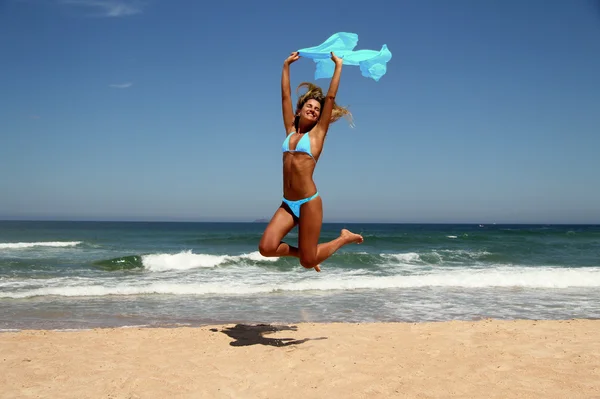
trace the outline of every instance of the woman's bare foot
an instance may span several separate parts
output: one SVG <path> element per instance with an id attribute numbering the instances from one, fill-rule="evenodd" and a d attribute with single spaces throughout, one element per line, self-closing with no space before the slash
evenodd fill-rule
<path id="1" fill-rule="evenodd" d="M 363 237 L 360 235 L 352 232 L 346 229 L 342 229 L 339 238 L 323 245 L 328 245 L 335 244 L 335 247 L 332 252 L 334 252 L 342 246 L 353 243 L 360 244 L 363 242 Z M 320 264 L 313 267 L 315 271 L 320 272 L 321 271 Z M 339 240 L 341 237 L 341 246 Z M 328 255 L 331 256 L 331 254 Z"/>
<path id="2" fill-rule="evenodd" d="M 353 233 L 346 229 L 342 229 L 341 231 L 340 238 L 341 236 L 344 240 L 344 245 L 348 244 L 353 243 L 359 244 L 363 242 L 363 238 L 360 234 Z"/>

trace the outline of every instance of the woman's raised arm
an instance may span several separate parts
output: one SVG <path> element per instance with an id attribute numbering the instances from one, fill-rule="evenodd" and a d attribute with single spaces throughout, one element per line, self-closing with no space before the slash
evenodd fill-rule
<path id="1" fill-rule="evenodd" d="M 335 68 L 328 91 L 325 98 L 319 121 L 315 130 L 324 136 L 326 134 L 330 124 L 334 105 L 339 85 L 343 61 L 342 59 L 336 56 L 332 51 L 331 58 L 335 64 Z"/>
<path id="2" fill-rule="evenodd" d="M 291 96 L 291 92 L 289 72 L 289 66 L 294 62 L 300 58 L 298 52 L 293 52 L 284 62 L 281 81 L 282 109 L 283 119 L 285 127 L 285 131 L 286 135 L 294 128 L 294 120 L 295 118 Z"/>

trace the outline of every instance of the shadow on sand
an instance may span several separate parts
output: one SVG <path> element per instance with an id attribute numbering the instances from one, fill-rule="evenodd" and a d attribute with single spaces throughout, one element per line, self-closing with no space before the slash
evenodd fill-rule
<path id="1" fill-rule="evenodd" d="M 221 331 L 235 340 L 229 344 L 232 346 L 246 346 L 259 344 L 280 347 L 300 344 L 310 340 L 316 340 L 327 339 L 327 337 L 311 338 L 307 338 L 299 340 L 295 340 L 292 338 L 266 338 L 262 335 L 282 331 L 297 331 L 297 326 L 275 326 L 266 324 L 250 325 L 238 324 L 233 327 L 226 328 Z M 211 331 L 217 331 L 219 330 L 213 329 Z"/>

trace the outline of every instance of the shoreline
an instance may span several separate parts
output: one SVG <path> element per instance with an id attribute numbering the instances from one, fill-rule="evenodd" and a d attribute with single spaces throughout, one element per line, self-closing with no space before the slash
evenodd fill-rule
<path id="1" fill-rule="evenodd" d="M 484 319 L 476 321 L 329 323 L 265 324 L 216 324 L 193 327 L 134 327 L 100 328 L 72 331 L 26 330 L 0 333 L 0 384 L 5 398 L 53 397 L 58 398 L 84 398 L 107 397 L 119 398 L 202 397 L 384 397 L 429 398 L 453 397 L 486 398 L 600 398 L 600 320 L 586 319 L 551 320 L 512 320 Z"/>
<path id="2" fill-rule="evenodd" d="M 285 326 L 296 325 L 371 325 L 375 324 L 394 325 L 416 325 L 425 324 L 456 323 L 475 323 L 495 321 L 502 322 L 555 322 L 578 321 L 596 321 L 600 322 L 600 318 L 589 317 L 559 318 L 506 318 L 482 317 L 475 319 L 463 319 L 459 318 L 439 320 L 421 320 L 417 321 L 401 320 L 396 321 L 392 320 L 384 321 L 312 321 L 308 320 L 290 321 L 279 321 L 275 322 L 265 321 L 217 321 L 213 320 L 209 322 L 187 323 L 144 324 L 126 325 L 104 325 L 84 327 L 79 328 L 73 327 L 39 328 L 14 328 L 8 327 L 4 328 L 0 328 L 0 336 L 5 333 L 46 332 L 80 332 L 100 330 L 124 330 L 129 329 L 150 330 L 173 329 L 186 328 L 191 329 L 214 328 L 218 326 L 224 326 L 243 325 L 247 326 L 256 325 Z"/>

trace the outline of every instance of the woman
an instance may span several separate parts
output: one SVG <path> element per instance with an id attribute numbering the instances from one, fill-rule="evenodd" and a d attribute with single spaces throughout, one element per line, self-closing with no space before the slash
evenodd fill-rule
<path id="1" fill-rule="evenodd" d="M 334 103 L 339 84 L 343 60 L 331 53 L 331 58 L 335 64 L 335 70 L 326 96 L 324 97 L 320 88 L 310 83 L 301 83 L 298 88 L 306 86 L 308 91 L 298 99 L 295 114 L 292 106 L 289 72 L 289 66 L 301 57 L 295 51 L 284 62 L 282 76 L 282 108 L 286 137 L 282 147 L 283 155 L 283 202 L 276 211 L 263 234 L 259 246 L 259 251 L 263 256 L 274 257 L 291 256 L 298 257 L 302 266 L 306 268 L 314 268 L 319 273 L 321 263 L 344 245 L 363 242 L 363 237 L 344 229 L 338 238 L 326 243 L 318 244 L 322 223 L 322 201 L 312 177 L 317 162 L 321 154 L 325 138 L 330 124 L 343 116 L 351 117 L 350 112 Z M 281 240 L 298 224 L 298 247 L 294 247 Z"/>

